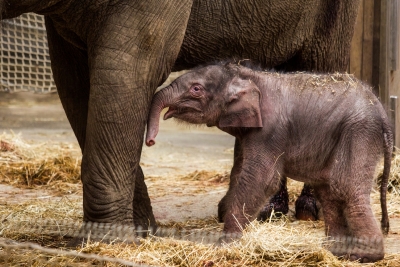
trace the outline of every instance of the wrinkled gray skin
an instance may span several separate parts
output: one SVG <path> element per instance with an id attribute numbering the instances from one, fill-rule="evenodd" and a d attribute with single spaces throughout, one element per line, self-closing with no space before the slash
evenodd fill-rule
<path id="1" fill-rule="evenodd" d="M 259 63 L 264 67 L 276 67 L 280 69 L 328 71 L 345 70 L 347 65 L 350 43 L 360 0 L 252 0 L 246 1 L 224 0 L 153 0 L 139 1 L 113 0 L 0 0 L 0 15 L 2 19 L 12 18 L 26 12 L 35 12 L 45 16 L 53 74 L 62 104 L 83 153 L 82 166 L 83 200 L 84 220 L 93 222 L 133 224 L 145 227 L 149 225 L 156 226 L 143 174 L 139 164 L 147 116 L 154 91 L 168 76 L 172 70 L 182 70 L 217 59 L 232 57 L 250 59 Z"/>
<path id="2" fill-rule="evenodd" d="M 256 218 L 264 203 L 278 190 L 280 179 L 285 176 L 313 185 L 317 199 L 321 202 L 324 215 L 326 235 L 336 240 L 347 237 L 343 244 L 331 246 L 330 250 L 336 255 L 363 262 L 377 261 L 384 257 L 383 236 L 374 218 L 370 204 L 370 195 L 374 172 L 380 158 L 384 155 L 384 175 L 381 186 L 382 219 L 381 224 L 383 232 L 387 234 L 389 227 L 388 215 L 386 205 L 386 191 L 393 145 L 392 132 L 384 109 L 369 87 L 348 74 L 322 75 L 299 73 L 284 74 L 256 71 L 234 64 L 220 64 L 196 69 L 180 77 L 155 95 L 149 117 L 146 144 L 153 145 L 157 134 L 160 113 L 163 108 L 169 107 L 163 119 L 175 118 L 190 123 L 214 126 L 236 137 L 241 146 L 241 150 L 235 150 L 236 154 L 228 192 L 219 205 L 219 212 L 224 218 L 224 233 L 240 232 L 248 222 Z"/>

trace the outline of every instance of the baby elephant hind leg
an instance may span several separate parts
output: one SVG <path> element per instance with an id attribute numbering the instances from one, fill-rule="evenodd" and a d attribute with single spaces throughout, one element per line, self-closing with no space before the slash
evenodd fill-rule
<path id="1" fill-rule="evenodd" d="M 348 226 L 345 217 L 343 213 L 343 205 L 344 201 L 335 195 L 332 191 L 329 184 L 325 184 L 321 185 L 314 185 L 315 194 L 317 198 L 320 202 L 322 206 L 324 212 L 325 232 L 327 236 L 332 237 L 341 237 L 349 235 L 348 230 Z M 337 255 L 336 253 L 333 254 Z"/>
<path id="2" fill-rule="evenodd" d="M 345 215 L 348 221 L 349 226 L 350 238 L 348 237 L 345 242 L 347 249 L 346 258 L 353 260 L 358 260 L 363 263 L 371 262 L 375 262 L 384 258 L 384 241 L 383 236 L 376 221 L 375 220 L 369 202 L 369 194 L 359 197 L 353 201 L 349 202 L 345 210 Z"/>
<path id="3" fill-rule="evenodd" d="M 364 151 L 367 146 L 361 148 L 353 144 L 350 148 L 348 155 L 345 153 L 336 158 L 341 160 L 337 161 L 331 172 L 332 176 L 328 184 L 324 189 L 318 188 L 316 192 L 323 205 L 326 232 L 334 242 L 330 245 L 329 249 L 334 255 L 352 260 L 358 260 L 363 263 L 378 261 L 384 257 L 383 236 L 371 208 L 370 201 L 370 195 L 375 167 L 377 163 L 379 155 L 376 150 Z"/>

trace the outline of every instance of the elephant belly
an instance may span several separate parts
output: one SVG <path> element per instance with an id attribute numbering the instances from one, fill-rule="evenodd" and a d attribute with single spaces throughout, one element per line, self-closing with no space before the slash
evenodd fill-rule
<path id="1" fill-rule="evenodd" d="M 298 155 L 290 155 L 290 152 L 284 165 L 284 174 L 294 180 L 306 183 L 324 183 L 329 175 L 330 165 L 331 160 L 330 153 L 326 154 L 316 149 L 309 151 L 303 151 L 303 153 L 295 153 Z"/>
<path id="2" fill-rule="evenodd" d="M 313 25 L 305 22 L 315 15 L 313 10 L 307 9 L 302 1 L 280 1 L 279 5 L 274 1 L 260 1 L 256 0 L 237 3 L 233 1 L 209 1 L 194 1 L 190 17 L 183 42 L 174 70 L 181 70 L 217 60 L 223 60 L 233 58 L 238 60 L 249 59 L 260 63 L 262 67 L 269 68 L 282 64 L 299 51 L 303 45 L 304 41 L 312 32 Z M 259 13 L 256 20 L 255 13 Z M 319 2 L 314 0 L 310 2 Z"/>

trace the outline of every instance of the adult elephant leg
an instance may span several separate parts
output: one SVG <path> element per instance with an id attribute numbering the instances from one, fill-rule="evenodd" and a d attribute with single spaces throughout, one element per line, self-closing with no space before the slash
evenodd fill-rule
<path id="1" fill-rule="evenodd" d="M 304 186 L 299 197 L 297 199 L 295 203 L 295 215 L 298 220 L 308 220 L 315 221 L 319 219 L 319 210 L 312 186 L 308 184 L 304 184 Z M 262 221 L 266 221 L 271 216 L 272 210 L 279 216 L 283 214 L 287 214 L 289 210 L 289 197 L 287 189 L 287 177 L 282 177 L 280 181 L 280 186 L 279 190 L 268 202 L 264 207 L 260 213 L 258 219 Z"/>
<path id="2" fill-rule="evenodd" d="M 88 112 L 89 90 L 90 86 L 89 79 L 88 60 L 86 51 L 79 49 L 63 39 L 57 32 L 51 19 L 46 16 L 45 21 L 49 47 L 53 76 L 59 96 L 67 117 L 80 146 L 81 150 L 83 151 L 85 143 L 87 117 Z"/>
<path id="3" fill-rule="evenodd" d="M 157 230 L 157 226 L 152 210 L 150 199 L 148 194 L 147 187 L 144 181 L 144 175 L 142 170 L 139 165 L 136 176 L 134 192 L 133 207 L 133 217 L 134 223 L 137 228 L 148 229 L 153 233 Z"/>
<path id="4" fill-rule="evenodd" d="M 90 75 L 90 91 L 86 139 L 82 164 L 83 200 L 84 220 L 97 222 L 131 224 L 136 220 L 140 224 L 154 221 L 146 188 L 143 181 L 139 163 L 148 111 L 153 93 L 156 88 L 169 73 L 179 52 L 191 6 L 189 1 L 154 1 L 144 2 L 138 7 L 136 2 L 112 5 L 108 7 L 107 16 L 102 23 L 88 38 L 88 51 Z M 139 191 L 143 192 L 135 199 L 134 194 Z M 136 208 L 135 204 L 146 205 Z"/>
<path id="5" fill-rule="evenodd" d="M 288 177 L 284 176 L 280 179 L 280 184 L 278 193 L 275 194 L 261 210 L 257 219 L 261 221 L 266 221 L 270 219 L 273 211 L 275 215 L 275 216 L 279 218 L 283 215 L 288 213 L 289 209 L 289 197 L 287 189 L 287 178 Z"/>
<path id="6" fill-rule="evenodd" d="M 50 17 L 45 16 L 46 29 L 49 46 L 49 50 L 51 61 L 54 80 L 56 84 L 58 93 L 65 112 L 74 133 L 77 139 L 82 152 L 84 152 L 85 145 L 90 85 L 87 51 L 80 49 L 68 42 L 58 34 L 53 21 Z M 75 247 L 82 244 L 82 237 L 76 237 L 69 241 L 67 246 L 71 247 Z M 85 224 L 79 232 L 86 234 Z M 93 229 L 86 229 L 92 232 L 93 234 Z"/>
<path id="7" fill-rule="evenodd" d="M 300 195 L 295 202 L 295 217 L 299 220 L 311 221 L 315 221 L 319 219 L 319 210 L 315 196 L 313 187 L 309 184 L 304 184 L 304 186 Z"/>

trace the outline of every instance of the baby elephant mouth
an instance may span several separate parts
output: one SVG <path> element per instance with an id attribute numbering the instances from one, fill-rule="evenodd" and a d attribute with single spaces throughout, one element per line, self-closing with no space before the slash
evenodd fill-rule
<path id="1" fill-rule="evenodd" d="M 175 114 L 179 111 L 178 110 L 176 107 L 170 106 L 168 110 L 164 115 L 163 119 L 166 120 L 175 116 L 173 115 Z"/>
<path id="2" fill-rule="evenodd" d="M 169 119 L 173 117 L 178 118 L 185 114 L 196 113 L 202 113 L 202 110 L 199 109 L 194 107 L 180 107 L 170 106 L 168 110 L 164 115 L 163 119 L 165 120 Z"/>

